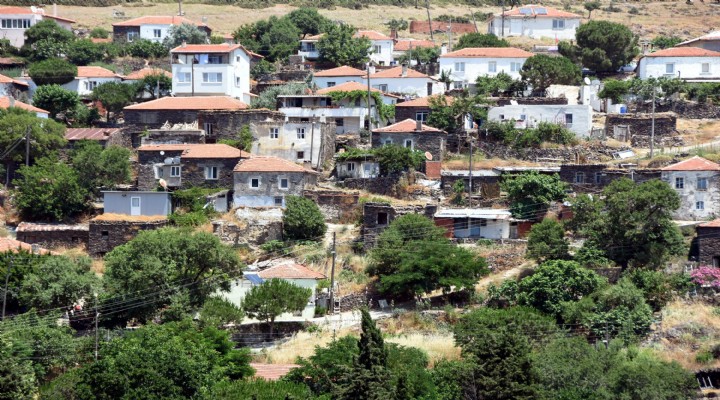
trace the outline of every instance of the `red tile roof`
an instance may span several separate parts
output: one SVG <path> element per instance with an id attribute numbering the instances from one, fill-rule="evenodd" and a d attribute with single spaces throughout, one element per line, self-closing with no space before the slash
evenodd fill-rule
<path id="1" fill-rule="evenodd" d="M 30 85 L 26 82 L 20 81 L 0 74 L 0 83 L 11 83 L 19 85 L 28 87 Z"/>
<path id="2" fill-rule="evenodd" d="M 348 66 L 342 66 L 334 68 L 327 70 L 315 72 L 314 75 L 316 77 L 327 77 L 350 76 L 365 76 L 367 72 Z"/>
<path id="3" fill-rule="evenodd" d="M 100 140 L 98 141 L 106 140 L 113 134 L 121 131 L 121 128 L 67 128 L 65 132 L 65 139 L 69 141 L 80 140 Z"/>
<path id="4" fill-rule="evenodd" d="M 432 48 L 437 47 L 435 43 L 429 40 L 402 39 L 398 39 L 394 45 L 394 51 L 407 51 L 411 49 L 420 48 Z"/>
<path id="5" fill-rule="evenodd" d="M 77 21 L 66 18 L 50 15 L 45 14 L 42 9 L 36 9 L 37 11 L 33 12 L 32 9 L 23 7 L 15 7 L 12 6 L 8 7 L 0 7 L 0 15 L 19 14 L 17 15 L 30 14 L 34 14 L 41 15 L 45 18 L 49 18 L 67 22 L 71 23 L 75 23 Z"/>
<path id="6" fill-rule="evenodd" d="M 312 270 L 301 264 L 296 263 L 293 261 L 288 261 L 290 262 L 281 263 L 260 271 L 256 274 L 263 279 L 271 279 L 275 278 L 282 279 L 326 279 L 325 275 Z"/>
<path id="7" fill-rule="evenodd" d="M 254 363 L 250 363 L 250 366 L 256 370 L 254 378 L 261 378 L 269 381 L 273 381 L 278 380 L 286 375 L 293 369 L 300 366 L 296 364 L 274 364 Z"/>
<path id="8" fill-rule="evenodd" d="M 359 31 L 355 33 L 354 37 L 366 37 L 371 40 L 392 40 L 392 38 L 381 33 L 373 30 L 359 30 Z"/>
<path id="9" fill-rule="evenodd" d="M 406 76 L 402 76 L 403 67 L 399 66 L 393 68 L 382 70 L 371 75 L 371 79 L 376 78 L 431 78 L 427 75 L 417 71 L 410 68 L 407 68 Z"/>
<path id="10" fill-rule="evenodd" d="M 663 171 L 720 171 L 720 165 L 704 158 L 697 156 L 688 159 L 668 166 L 661 169 Z"/>
<path id="11" fill-rule="evenodd" d="M 78 70 L 77 77 L 80 78 L 88 77 L 95 78 L 113 78 L 119 76 L 109 69 L 97 66 L 78 66 L 77 68 Z"/>
<path id="12" fill-rule="evenodd" d="M 503 13 L 504 16 L 510 18 L 565 18 L 569 19 L 576 18 L 582 18 L 582 16 L 542 5 L 523 5 Z M 520 10 L 525 10 L 530 9 L 530 14 L 525 14 Z"/>
<path id="13" fill-rule="evenodd" d="M 247 53 L 251 53 L 239 44 L 235 44 L 223 43 L 221 44 L 191 44 L 181 45 L 171 50 L 171 53 L 228 53 L 233 51 L 237 49 L 243 49 Z"/>
<path id="14" fill-rule="evenodd" d="M 114 26 L 130 26 L 153 25 L 180 25 L 184 23 L 199 26 L 208 26 L 203 23 L 198 23 L 182 16 L 144 16 L 136 18 L 112 24 Z"/>
<path id="15" fill-rule="evenodd" d="M 0 108 L 6 109 L 11 107 L 15 107 L 23 109 L 31 112 L 48 114 L 49 116 L 49 111 L 45 110 L 23 102 L 16 100 L 12 99 L 8 96 L 0 97 Z"/>
<path id="16" fill-rule="evenodd" d="M 248 158 L 252 157 L 249 153 L 225 144 L 180 144 L 178 145 L 144 145 L 139 147 L 137 151 L 152 151 L 156 152 L 163 151 L 182 151 L 181 158 L 194 159 L 221 158 Z"/>
<path id="17" fill-rule="evenodd" d="M 654 52 L 646 55 L 643 57 L 720 57 L 720 52 L 713 51 L 700 48 L 696 47 L 673 47 Z"/>
<path id="18" fill-rule="evenodd" d="M 386 133 L 417 133 L 417 121 L 409 118 L 405 120 L 386 127 L 375 129 L 371 132 Z M 435 133 L 446 133 L 439 129 L 422 124 L 420 132 Z"/>
<path id="19" fill-rule="evenodd" d="M 429 107 L 431 98 L 439 97 L 441 95 L 434 95 L 432 96 L 422 97 L 407 101 L 402 102 L 395 105 L 397 107 Z M 450 96 L 446 96 L 445 98 L 448 105 L 452 104 L 454 98 Z"/>
<path id="20" fill-rule="evenodd" d="M 5 237 L 7 238 L 0 238 L 0 253 L 12 252 L 17 253 L 20 249 L 28 252 L 32 252 L 32 245 L 28 243 Z M 43 248 L 38 248 L 38 252 L 41 254 L 58 254 Z"/>
<path id="21" fill-rule="evenodd" d="M 698 227 L 718 228 L 720 228 L 720 219 L 716 219 L 709 222 L 703 223 L 698 225 Z"/>
<path id="22" fill-rule="evenodd" d="M 252 157 L 241 161 L 234 167 L 234 172 L 300 172 L 316 174 L 316 172 L 305 168 L 291 161 L 277 157 L 267 156 L 254 156 Z"/>
<path id="23" fill-rule="evenodd" d="M 467 48 L 447 53 L 441 56 L 441 58 L 529 58 L 534 54 L 521 49 L 509 47 L 505 48 L 501 48 Z"/>
<path id="24" fill-rule="evenodd" d="M 125 107 L 125 110 L 238 110 L 247 109 L 248 105 L 237 99 L 227 96 L 200 96 L 196 97 L 165 97 L 158 99 Z"/>
<path id="25" fill-rule="evenodd" d="M 135 71 L 126 76 L 123 77 L 124 80 L 140 80 L 148 76 L 155 75 L 159 75 L 161 74 L 169 78 L 172 78 L 172 73 L 168 71 L 164 70 L 160 68 L 154 68 L 146 67 L 136 71 Z"/>
<path id="26" fill-rule="evenodd" d="M 678 46 L 682 46 L 699 41 L 720 41 L 720 31 L 714 31 L 705 35 L 695 38 L 689 40 L 678 44 L 676 47 Z"/>

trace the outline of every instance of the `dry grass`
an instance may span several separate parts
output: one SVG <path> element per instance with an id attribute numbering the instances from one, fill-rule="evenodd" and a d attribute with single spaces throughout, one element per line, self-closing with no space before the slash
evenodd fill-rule
<path id="1" fill-rule="evenodd" d="M 455 345 L 452 333 L 442 333 L 441 332 L 428 334 L 422 333 L 414 333 L 388 338 L 385 342 L 394 343 L 402 346 L 419 348 L 425 351 L 428 355 L 430 362 L 430 367 L 432 367 L 438 362 L 442 360 L 460 360 L 460 348 Z"/>
<path id="2" fill-rule="evenodd" d="M 316 346 L 325 347 L 333 340 L 333 331 L 322 330 L 314 333 L 302 332 L 298 332 L 288 341 L 265 351 L 255 356 L 253 361 L 256 362 L 276 364 L 286 364 L 296 362 L 298 357 L 306 358 L 313 355 Z M 349 328 L 335 333 L 335 337 L 337 338 L 354 333 Z"/>
<path id="3" fill-rule="evenodd" d="M 711 142 L 720 139 L 720 121 L 705 119 L 696 120 L 678 119 L 677 122 L 677 129 L 685 141 L 686 145 L 696 145 Z"/>
<path id="4" fill-rule="evenodd" d="M 96 275 L 100 276 L 104 275 L 105 269 L 105 263 L 103 259 L 93 259 L 91 266 L 91 271 L 95 273 Z"/>

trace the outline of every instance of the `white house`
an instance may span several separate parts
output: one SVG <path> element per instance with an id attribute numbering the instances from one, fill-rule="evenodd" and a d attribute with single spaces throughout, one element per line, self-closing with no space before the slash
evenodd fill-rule
<path id="1" fill-rule="evenodd" d="M 399 64 L 402 57 L 410 51 L 415 49 L 422 48 L 433 48 L 438 47 L 434 42 L 429 40 L 407 39 L 397 39 L 394 44 L 393 49 L 393 59 L 395 63 Z M 411 61 L 411 65 L 415 65 L 416 61 Z"/>
<path id="2" fill-rule="evenodd" d="M 410 98 L 431 96 L 433 93 L 443 92 L 443 84 L 432 78 L 427 75 L 409 68 L 405 64 L 394 68 L 386 69 L 373 73 L 375 67 L 371 67 L 370 83 L 372 87 L 376 88 L 383 92 L 390 93 Z"/>
<path id="3" fill-rule="evenodd" d="M 102 67 L 94 66 L 79 66 L 77 76 L 71 81 L 60 86 L 66 89 L 77 93 L 81 96 L 89 96 L 92 92 L 94 88 L 104 83 L 111 82 L 121 82 L 121 77 L 112 71 Z"/>
<path id="4" fill-rule="evenodd" d="M 364 151 L 348 153 L 341 149 L 340 153 L 336 154 L 335 169 L 336 176 L 339 180 L 343 180 L 347 178 L 376 178 L 379 174 L 379 164 L 372 153 L 368 151 Z"/>
<path id="5" fill-rule="evenodd" d="M 122 77 L 122 82 L 129 84 L 134 84 L 144 79 L 145 77 L 152 76 L 162 75 L 172 80 L 172 74 L 168 71 L 158 68 L 145 67 Z M 145 99 L 157 98 L 168 95 L 167 93 L 156 93 L 158 88 L 153 88 L 153 92 L 152 94 L 145 91 L 142 96 Z"/>
<path id="6" fill-rule="evenodd" d="M 251 100 L 250 87 L 250 57 L 262 57 L 245 49 L 242 45 L 236 44 L 225 44 L 199 45 L 181 45 L 171 50 L 173 83 L 171 88 L 176 96 L 228 96 L 240 99 L 249 104 Z"/>
<path id="7" fill-rule="evenodd" d="M 20 108 L 33 113 L 40 118 L 47 119 L 49 116 L 49 111 L 44 110 L 26 103 L 16 100 L 12 97 L 8 96 L 2 96 L 0 99 L 0 108 L 5 109 L 16 107 L 16 108 Z"/>
<path id="8" fill-rule="evenodd" d="M 488 33 L 494 34 L 499 37 L 518 36 L 524 36 L 536 39 L 549 38 L 560 40 L 574 40 L 576 31 L 580 24 L 582 16 L 542 5 L 523 5 L 500 14 L 491 16 L 488 21 Z"/>
<path id="9" fill-rule="evenodd" d="M 497 209 L 447 209 L 445 210 L 439 210 L 434 216 L 434 220 L 436 225 L 445 229 L 451 234 L 453 238 L 467 238 L 478 239 L 482 238 L 493 239 L 510 239 L 512 218 L 510 211 Z"/>
<path id="10" fill-rule="evenodd" d="M 254 156 L 238 162 L 233 171 L 234 187 L 234 194 L 233 203 L 235 207 L 284 207 L 286 197 L 290 195 L 302 196 L 304 190 L 315 185 L 318 173 L 308 169 L 291 161 L 276 157 L 266 156 Z"/>
<path id="11" fill-rule="evenodd" d="M 367 75 L 366 71 L 347 66 L 342 66 L 317 72 L 313 74 L 313 81 L 318 88 L 326 88 L 335 86 L 349 82 L 364 82 Z"/>
<path id="12" fill-rule="evenodd" d="M 210 37 L 212 30 L 204 23 L 198 23 L 182 16 L 142 16 L 142 17 L 131 19 L 113 24 L 113 40 L 117 42 L 131 42 L 137 39 L 143 39 L 158 42 L 162 42 L 167 37 L 169 29 L 173 26 L 178 26 L 183 24 L 187 24 L 196 26 Z"/>
<path id="13" fill-rule="evenodd" d="M 640 79 L 656 78 L 663 77 L 679 78 L 691 82 L 715 82 L 720 81 L 720 52 L 705 49 L 698 47 L 674 47 L 647 54 L 638 61 L 637 74 Z"/>
<path id="14" fill-rule="evenodd" d="M 678 44 L 674 47 L 696 47 L 701 48 L 707 50 L 716 51 L 720 52 L 720 31 L 714 31 L 704 35 Z"/>
<path id="15" fill-rule="evenodd" d="M 488 120 L 493 121 L 515 121 L 516 127 L 522 129 L 535 127 L 541 122 L 546 122 L 555 123 L 564 126 L 574 133 L 578 137 L 588 137 L 592 128 L 592 121 L 593 111 L 590 105 L 535 104 L 536 105 L 509 105 L 497 107 L 492 107 L 488 112 Z"/>
<path id="16" fill-rule="evenodd" d="M 661 179 L 675 189 L 681 200 L 681 205 L 673 214 L 673 219 L 682 220 L 705 221 L 720 217 L 720 165 L 700 157 L 696 156 L 689 159 L 661 168 Z"/>
<path id="17" fill-rule="evenodd" d="M 391 65 L 393 61 L 393 55 L 394 39 L 377 31 L 369 30 L 359 30 L 355 35 L 355 37 L 367 37 L 371 42 L 371 46 L 369 50 L 369 54 L 370 60 L 379 65 L 385 66 L 386 65 Z"/>
<path id="18" fill-rule="evenodd" d="M 300 40 L 300 49 L 297 54 L 300 55 L 309 60 L 315 60 L 319 58 L 320 54 L 317 48 L 317 44 L 324 34 L 314 35 L 308 36 Z"/>
<path id="19" fill-rule="evenodd" d="M 520 79 L 520 71 L 525 61 L 534 54 L 524 50 L 510 47 L 511 48 L 467 48 L 447 53 L 439 57 L 440 71 L 449 71 L 455 88 L 460 88 L 465 87 L 469 84 L 474 84 L 477 78 L 481 76 L 494 76 L 501 72 L 504 72 L 514 79 Z"/>
<path id="20" fill-rule="evenodd" d="M 54 15 L 47 15 L 42 8 L 32 7 L 19 7 L 9 6 L 7 7 L 0 7 L 0 38 L 9 40 L 11 45 L 17 47 L 22 47 L 25 42 L 25 31 L 32 26 L 45 19 L 50 19 L 54 21 L 63 28 L 72 31 L 72 24 L 76 21 Z"/>

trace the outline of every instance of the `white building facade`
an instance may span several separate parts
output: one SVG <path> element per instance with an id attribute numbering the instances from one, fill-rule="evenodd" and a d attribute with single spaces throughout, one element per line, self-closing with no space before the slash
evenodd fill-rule
<path id="1" fill-rule="evenodd" d="M 662 50 L 643 56 L 638 63 L 637 74 L 640 79 L 657 78 L 661 77 L 678 78 L 688 81 L 694 81 L 698 82 L 707 81 L 720 81 L 720 52 L 708 50 L 697 47 L 676 47 Z"/>
<path id="2" fill-rule="evenodd" d="M 515 126 L 521 129 L 537 127 L 540 122 L 545 122 L 554 123 L 565 127 L 574 133 L 578 137 L 588 137 L 592 129 L 592 121 L 593 111 L 591 105 L 570 105 L 541 104 L 537 105 L 509 105 L 497 107 L 492 107 L 488 112 L 488 120 L 497 122 L 506 121 L 515 121 Z"/>
<path id="3" fill-rule="evenodd" d="M 361 83 L 366 81 L 367 72 L 362 70 L 347 66 L 342 66 L 317 72 L 313 75 L 313 81 L 319 89 L 327 88 L 336 86 L 350 82 L 359 82 Z"/>
<path id="4" fill-rule="evenodd" d="M 72 31 L 72 25 L 76 21 L 69 19 L 60 17 L 53 15 L 47 15 L 42 8 L 33 7 L 0 7 L 0 38 L 9 40 L 11 45 L 18 48 L 23 46 L 25 42 L 25 31 L 39 22 L 45 19 L 50 19 L 54 21 L 62 28 Z"/>
<path id="5" fill-rule="evenodd" d="M 440 71 L 449 71 L 453 82 L 453 88 L 463 88 L 470 84 L 474 84 L 478 77 L 483 76 L 494 76 L 501 72 L 508 74 L 512 79 L 520 79 L 520 72 L 525 61 L 534 54 L 517 48 L 466 48 L 445 54 L 439 57 Z"/>
<path id="6" fill-rule="evenodd" d="M 681 200 L 681 205 L 673 214 L 673 219 L 688 221 L 696 221 L 711 220 L 720 216 L 720 165 L 700 157 L 696 156 L 689 159 L 667 166 L 661 170 L 661 179 L 677 192 Z"/>
<path id="7" fill-rule="evenodd" d="M 576 31 L 583 16 L 541 5 L 524 5 L 505 12 L 499 15 L 491 16 L 488 21 L 488 32 L 499 37 L 524 36 L 536 39 L 548 38 L 560 40 L 574 40 Z"/>
<path id="8" fill-rule="evenodd" d="M 360 30 L 355 35 L 355 37 L 365 37 L 369 39 L 371 43 L 369 50 L 369 56 L 371 61 L 379 65 L 386 66 L 392 65 L 393 61 L 393 54 L 394 40 L 388 36 L 376 31 L 368 30 Z"/>
<path id="9" fill-rule="evenodd" d="M 384 92 L 411 98 L 424 97 L 443 92 L 443 88 L 444 84 L 424 74 L 409 68 L 404 65 L 372 73 L 375 68 L 371 68 L 370 82 L 372 87 Z"/>
<path id="10" fill-rule="evenodd" d="M 78 93 L 79 96 L 84 97 L 90 96 L 96 87 L 105 83 L 112 82 L 120 82 L 122 78 L 113 72 L 105 68 L 94 66 L 79 66 L 77 76 L 71 81 L 60 86 L 66 89 Z"/>
<path id="11" fill-rule="evenodd" d="M 144 16 L 112 24 L 113 26 L 113 39 L 117 42 L 132 42 L 139 39 L 162 43 L 170 31 L 171 27 L 186 24 L 195 26 L 206 33 L 209 37 L 211 34 L 211 29 L 204 23 L 198 23 L 181 16 Z"/>

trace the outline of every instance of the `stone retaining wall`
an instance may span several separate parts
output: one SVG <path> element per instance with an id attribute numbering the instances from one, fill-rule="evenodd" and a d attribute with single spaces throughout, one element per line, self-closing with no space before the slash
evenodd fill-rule
<path id="1" fill-rule="evenodd" d="M 64 247 L 71 248 L 81 245 L 88 246 L 89 230 L 89 226 L 84 224 L 72 225 L 50 224 L 40 224 L 23 222 L 18 227 L 16 234 L 17 240 L 31 244 L 37 244 L 45 248 L 51 249 L 59 247 Z"/>
<path id="2" fill-rule="evenodd" d="M 302 195 L 311 200 L 318 205 L 324 216 L 327 222 L 336 223 L 346 223 L 352 220 L 358 205 L 359 197 L 359 192 L 347 192 L 336 190 L 305 190 Z"/>
<path id="3" fill-rule="evenodd" d="M 168 225 L 168 219 L 154 221 L 131 221 L 127 220 L 121 221 L 90 220 L 89 231 L 88 254 L 95 256 L 102 256 L 111 251 L 116 247 L 125 244 L 136 237 L 140 231 L 158 229 Z"/>

